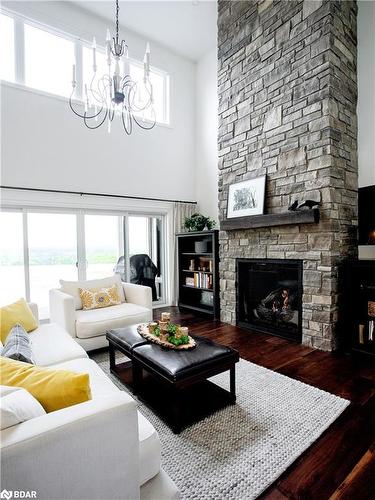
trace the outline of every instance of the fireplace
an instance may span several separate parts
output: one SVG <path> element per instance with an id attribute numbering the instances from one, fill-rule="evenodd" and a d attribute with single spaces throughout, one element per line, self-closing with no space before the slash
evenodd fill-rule
<path id="1" fill-rule="evenodd" d="M 269 333 L 296 341 L 301 343 L 302 333 L 302 260 L 275 259 L 237 259 L 237 288 L 236 292 L 237 318 L 237 325 L 253 330 Z"/>

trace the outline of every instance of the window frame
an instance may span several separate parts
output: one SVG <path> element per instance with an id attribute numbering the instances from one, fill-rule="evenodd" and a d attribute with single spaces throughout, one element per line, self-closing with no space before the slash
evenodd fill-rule
<path id="1" fill-rule="evenodd" d="M 37 206 L 18 207 L 6 205 L 1 207 L 1 212 L 14 212 L 22 214 L 23 234 L 23 253 L 24 285 L 26 301 L 30 302 L 31 296 L 30 267 L 30 251 L 28 237 L 28 214 L 34 213 L 51 214 L 64 214 L 75 215 L 76 219 L 77 269 L 77 280 L 83 281 L 86 280 L 87 265 L 86 252 L 85 215 L 92 215 L 115 216 L 119 217 L 119 231 L 120 241 L 123 247 L 125 260 L 128 264 L 126 267 L 126 281 L 130 283 L 129 261 L 130 257 L 129 252 L 129 243 L 128 220 L 130 216 L 148 217 L 150 224 L 151 218 L 160 219 L 161 223 L 161 239 L 160 272 L 162 279 L 160 282 L 161 296 L 161 300 L 153 302 L 153 308 L 164 307 L 170 303 L 169 290 L 169 269 L 167 265 L 167 256 L 169 251 L 167 238 L 168 232 L 168 227 L 167 214 L 163 212 L 111 209 L 69 209 L 65 207 Z M 41 321 L 49 321 L 49 318 Z"/>
<path id="2" fill-rule="evenodd" d="M 12 83 L 16 82 L 17 74 L 17 62 L 16 64 L 17 59 L 16 55 L 17 53 L 16 38 L 16 21 L 13 16 L 9 13 L 1 9 L 0 10 L 0 15 L 10 18 L 12 22 L 13 28 L 12 37 L 13 35 L 13 54 L 12 54 L 14 58 L 13 63 L 13 80 L 2 80 L 0 77 L 0 81 L 6 81 Z"/>
<path id="3" fill-rule="evenodd" d="M 36 20 L 7 8 L 0 7 L 0 13 L 12 18 L 14 22 L 15 81 L 0 80 L 1 84 L 5 85 L 37 94 L 68 102 L 70 98 L 65 96 L 37 88 L 27 86 L 25 82 L 25 31 L 24 26 L 26 24 L 64 39 L 73 43 L 75 57 L 77 85 L 75 92 L 74 102 L 79 105 L 84 106 L 83 95 L 83 47 L 91 48 L 91 43 L 87 40 L 81 38 L 58 28 Z M 168 128 L 171 128 L 170 110 L 171 94 L 171 77 L 170 73 L 157 67 L 151 66 L 149 70 L 163 77 L 164 84 L 163 101 L 162 105 L 163 109 L 163 120 L 156 119 L 156 125 Z M 129 64 L 134 64 L 143 68 L 143 63 L 137 59 L 129 58 Z M 105 53 L 105 47 L 98 45 L 96 50 Z M 142 123 L 151 123 L 148 119 L 138 117 Z"/>
<path id="4" fill-rule="evenodd" d="M 170 74 L 167 72 L 153 66 L 150 66 L 150 73 L 153 73 L 158 76 L 162 77 L 164 83 L 163 86 L 163 100 L 162 104 L 163 112 L 163 120 L 161 121 L 156 120 L 158 124 L 169 125 L 170 123 Z M 135 59 L 129 58 L 129 68 L 132 64 L 140 69 L 143 69 L 143 63 Z M 149 119 L 142 119 L 142 121 L 149 122 Z"/>
<path id="5" fill-rule="evenodd" d="M 43 93 L 47 93 L 53 96 L 57 96 L 64 99 L 69 100 L 69 92 L 68 96 L 58 93 L 51 92 L 47 90 L 36 87 L 31 86 L 26 84 L 26 41 L 25 26 L 29 26 L 34 29 L 39 30 L 55 37 L 60 38 L 72 44 L 73 52 L 73 56 L 76 61 L 77 59 L 77 41 L 70 35 L 64 33 L 59 30 L 50 27 L 46 25 L 43 25 L 32 20 L 27 19 L 23 19 L 21 23 L 23 28 L 19 27 L 19 36 L 22 35 L 22 43 L 18 44 L 18 46 L 16 41 L 16 48 L 22 48 L 22 57 L 21 55 L 22 67 L 20 69 L 22 76 L 22 85 L 28 89 L 32 90 L 36 90 Z M 18 52 L 15 52 L 16 61 L 18 57 Z M 15 39 L 17 35 L 15 32 Z"/>

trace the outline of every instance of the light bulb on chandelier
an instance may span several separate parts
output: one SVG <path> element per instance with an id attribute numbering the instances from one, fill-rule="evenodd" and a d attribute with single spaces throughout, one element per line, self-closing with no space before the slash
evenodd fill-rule
<path id="1" fill-rule="evenodd" d="M 76 66 L 73 64 L 72 92 L 69 101 L 70 109 L 81 118 L 88 129 L 97 129 L 107 121 L 107 129 L 109 134 L 111 130 L 111 123 L 115 116 L 119 116 L 125 131 L 129 136 L 132 132 L 134 123 L 144 130 L 150 130 L 155 126 L 156 118 L 153 103 L 153 91 L 150 79 L 150 46 L 147 42 L 143 63 L 143 81 L 133 81 L 129 74 L 129 62 L 128 47 L 125 41 L 119 39 L 119 2 L 116 0 L 115 36 L 111 38 L 110 30 L 107 28 L 106 43 L 106 60 L 108 72 L 102 75 L 98 75 L 97 56 L 97 46 L 95 36 L 92 43 L 93 75 L 89 84 L 85 83 L 83 95 L 84 113 L 80 112 L 75 101 L 77 85 L 76 76 Z M 123 65 L 123 74 L 120 70 Z M 147 122 L 145 117 L 147 112 Z"/>

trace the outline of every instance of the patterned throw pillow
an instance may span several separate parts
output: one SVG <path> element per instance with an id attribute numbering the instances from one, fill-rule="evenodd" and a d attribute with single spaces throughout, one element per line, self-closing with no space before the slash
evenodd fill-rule
<path id="1" fill-rule="evenodd" d="M 1 355 L 8 358 L 32 364 L 34 364 L 32 353 L 31 342 L 29 334 L 26 331 L 20 324 L 16 324 L 11 330 L 7 337 L 6 342 L 2 351 Z"/>
<path id="2" fill-rule="evenodd" d="M 83 310 L 88 310 L 107 307 L 115 305 L 121 304 L 121 301 L 116 284 L 108 288 L 103 288 L 85 289 L 79 288 L 79 292 L 80 296 L 82 302 Z"/>

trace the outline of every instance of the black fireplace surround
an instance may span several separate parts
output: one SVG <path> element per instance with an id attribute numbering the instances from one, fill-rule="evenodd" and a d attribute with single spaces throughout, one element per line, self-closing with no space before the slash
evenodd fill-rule
<path id="1" fill-rule="evenodd" d="M 299 342 L 302 338 L 302 275 L 303 269 L 302 260 L 278 259 L 236 259 L 236 311 L 237 325 L 255 331 L 265 332 Z"/>

